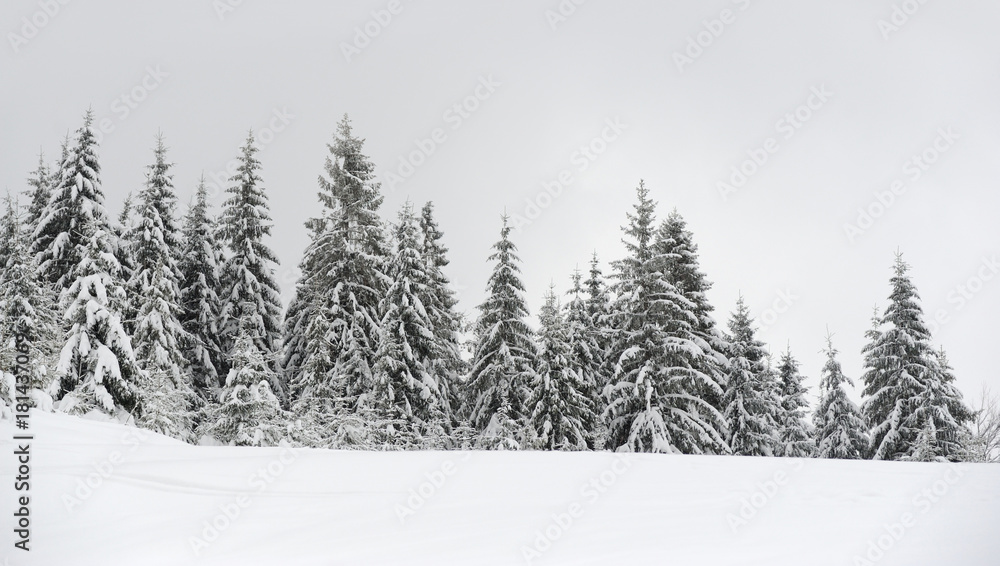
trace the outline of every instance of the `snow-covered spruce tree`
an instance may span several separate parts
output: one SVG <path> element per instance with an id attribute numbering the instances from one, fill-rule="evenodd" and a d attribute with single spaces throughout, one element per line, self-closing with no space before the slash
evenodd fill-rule
<path id="1" fill-rule="evenodd" d="M 83 224 L 87 242 L 80 263 L 68 275 L 71 285 L 62 291 L 61 302 L 69 328 L 49 394 L 60 401 L 58 410 L 81 415 L 95 408 L 112 415 L 128 412 L 137 417 L 141 416 L 141 404 L 139 384 L 144 377 L 136 360 L 131 341 L 122 324 L 121 313 L 127 298 L 124 284 L 120 278 L 121 268 L 114 256 L 109 233 L 91 224 Z"/>
<path id="2" fill-rule="evenodd" d="M 145 427 L 178 439 L 193 441 L 193 423 L 191 415 L 203 405 L 203 399 L 197 395 L 192 385 L 187 361 L 182 352 L 182 341 L 187 339 L 178 317 L 181 310 L 175 299 L 176 288 L 168 267 L 162 263 L 150 269 L 143 269 L 139 274 L 142 300 L 139 306 L 134 339 L 136 356 L 141 366 L 146 370 L 148 378 L 141 382 L 143 393 L 143 415 L 139 423 Z"/>
<path id="3" fill-rule="evenodd" d="M 137 357 L 144 368 L 165 373 L 183 396 L 192 391 L 186 360 L 182 352 L 182 345 L 187 337 L 179 319 L 181 312 L 180 303 L 179 270 L 175 256 L 179 247 L 173 219 L 175 199 L 169 168 L 171 164 L 165 162 L 165 149 L 162 138 L 158 138 L 155 153 L 155 163 L 148 168 L 146 184 L 139 195 L 137 222 L 127 234 L 135 264 L 128 286 L 136 316 L 133 344 Z"/>
<path id="4" fill-rule="evenodd" d="M 16 396 L 28 397 L 29 405 L 44 408 L 51 408 L 51 400 L 45 390 L 50 382 L 48 376 L 54 367 L 54 357 L 59 326 L 55 317 L 55 297 L 50 286 L 37 279 L 35 259 L 28 253 L 28 240 L 14 204 L 8 196 L 0 223 L 0 241 L 5 249 L 0 264 L 0 372 L 9 372 L 14 366 L 19 353 L 28 355 L 28 364 L 19 364 L 29 368 L 29 373 L 25 375 L 6 373 L 0 383 L 3 400 L 12 406 Z"/>
<path id="5" fill-rule="evenodd" d="M 924 390 L 916 397 L 916 407 L 908 428 L 920 430 L 923 438 L 918 433 L 918 445 L 922 443 L 920 455 L 914 454 L 909 458 L 923 461 L 935 460 L 946 461 L 959 461 L 967 458 L 967 447 L 971 433 L 967 425 L 973 421 L 974 413 L 965 403 L 961 393 L 954 384 L 955 377 L 945 352 L 942 348 L 934 352 L 933 364 L 934 372 L 924 384 Z"/>
<path id="6" fill-rule="evenodd" d="M 480 315 L 476 324 L 476 343 L 470 373 L 466 383 L 469 421 L 472 426 L 481 432 L 483 446 L 489 448 L 511 448 L 525 443 L 522 432 L 532 411 L 527 405 L 531 385 L 535 382 L 538 354 L 531 329 L 526 322 L 528 312 L 516 248 L 509 238 L 511 228 L 508 223 L 508 217 L 504 214 L 500 240 L 493 247 L 489 260 L 495 264 L 487 285 L 487 298 L 479 307 Z"/>
<path id="7" fill-rule="evenodd" d="M 138 196 L 137 202 L 133 203 L 130 195 L 126 202 L 120 222 L 125 232 L 130 249 L 129 255 L 133 263 L 129 290 L 134 293 L 141 291 L 144 279 L 148 279 L 148 272 L 155 266 L 161 264 L 168 270 L 164 274 L 174 287 L 179 288 L 180 272 L 179 268 L 180 234 L 175 217 L 177 199 L 170 170 L 173 164 L 166 161 L 166 149 L 161 135 L 157 135 L 154 153 L 154 163 L 147 166 L 146 181 Z M 133 206 L 137 216 L 133 225 L 130 219 Z"/>
<path id="8" fill-rule="evenodd" d="M 428 276 L 426 291 L 421 298 L 431 322 L 435 340 L 436 352 L 429 364 L 429 369 L 435 376 L 441 390 L 442 398 L 446 401 L 444 408 L 452 416 L 458 411 L 461 403 L 460 394 L 460 376 L 465 374 L 468 369 L 461 357 L 460 335 L 463 325 L 463 316 L 456 310 L 457 300 L 450 286 L 450 281 L 442 270 L 450 263 L 446 256 L 448 251 L 442 242 L 443 236 L 433 215 L 433 203 L 429 201 L 422 207 L 420 220 L 421 244 L 421 253 Z"/>
<path id="9" fill-rule="evenodd" d="M 748 456 L 774 456 L 778 437 L 778 421 L 781 410 L 781 404 L 771 383 L 764 344 L 756 339 L 749 311 L 741 296 L 729 323 L 731 356 L 727 387 L 723 401 L 725 405 L 725 416 L 729 432 L 729 445 L 733 454 Z"/>
<path id="10" fill-rule="evenodd" d="M 206 399 L 217 397 L 210 392 L 222 385 L 219 369 L 224 365 L 221 358 L 222 352 L 219 336 L 218 324 L 221 307 L 218 295 L 220 266 L 218 262 L 220 245 L 216 239 L 216 228 L 209 214 L 208 195 L 203 176 L 199 183 L 193 205 L 189 209 L 184 220 L 179 268 L 181 274 L 180 287 L 180 303 L 182 310 L 179 319 L 185 332 L 184 352 L 189 365 L 195 389 Z"/>
<path id="11" fill-rule="evenodd" d="M 858 408 L 849 398 L 845 389 L 845 385 L 854 387 L 852 381 L 844 375 L 837 357 L 838 352 L 832 344 L 832 338 L 828 335 L 826 348 L 827 360 L 822 371 L 819 402 L 813 416 L 813 420 L 816 438 L 816 455 L 820 458 L 853 459 L 862 459 L 867 451 L 868 441 L 865 424 Z"/>
<path id="12" fill-rule="evenodd" d="M 116 222 L 111 223 L 110 231 L 112 235 L 111 242 L 113 250 L 121 268 L 121 279 L 127 283 L 130 282 L 135 271 L 136 265 L 133 242 L 129 239 L 132 231 L 136 228 L 137 220 L 135 213 L 137 208 L 133 193 L 129 192 L 124 199 L 122 207 Z M 130 334 L 134 333 L 134 324 L 137 310 L 135 301 L 130 300 L 126 302 L 123 318 L 126 329 Z"/>
<path id="13" fill-rule="evenodd" d="M 862 412 L 870 429 L 870 442 L 868 457 L 881 460 L 898 460 L 911 458 L 918 437 L 926 424 L 921 406 L 940 395 L 951 399 L 940 404 L 934 419 L 941 419 L 940 439 L 953 439 L 972 415 L 957 396 L 957 405 L 954 401 L 957 391 L 944 393 L 945 380 L 930 342 L 930 333 L 924 322 L 918 294 L 908 275 L 909 267 L 897 253 L 891 285 L 892 289 L 886 310 L 878 325 L 867 333 L 869 340 L 864 349 L 865 365 Z M 942 454 L 953 455 L 952 448 L 942 447 Z"/>
<path id="14" fill-rule="evenodd" d="M 595 379 L 598 397 L 597 406 L 597 412 L 600 416 L 605 410 L 603 392 L 614 372 L 614 362 L 609 360 L 609 353 L 612 337 L 612 330 L 609 317 L 611 300 L 608 288 L 602 272 L 596 252 L 594 252 L 589 265 L 588 277 L 583 283 L 586 291 L 585 306 L 589 321 L 589 327 L 592 331 L 597 345 L 594 355 L 598 369 Z"/>
<path id="15" fill-rule="evenodd" d="M 61 164 L 58 183 L 53 187 L 51 196 L 38 223 L 33 238 L 32 250 L 39 265 L 41 276 L 48 282 L 57 284 L 59 289 L 68 288 L 73 282 L 73 273 L 80 264 L 91 235 L 87 230 L 103 232 L 112 253 L 117 244 L 111 240 L 110 219 L 104 205 L 104 195 L 101 187 L 96 135 L 92 128 L 93 112 L 88 110 L 84 118 L 84 124 L 77 132 L 75 141 Z"/>
<path id="16" fill-rule="evenodd" d="M 255 333 L 259 331 L 259 322 L 247 314 L 238 322 L 238 333 L 231 355 L 229 372 L 217 406 L 204 431 L 223 443 L 238 446 L 275 446 L 286 436 L 285 416 L 279 402 L 269 385 L 277 380 L 270 363 L 257 345 L 261 340 Z M 252 305 L 245 305 L 242 312 L 250 312 Z"/>
<path id="17" fill-rule="evenodd" d="M 446 410 L 447 400 L 443 397 L 440 384 L 428 367 L 429 363 L 437 354 L 437 341 L 433 329 L 433 323 L 421 298 L 427 295 L 427 287 L 430 279 L 420 252 L 419 229 L 410 204 L 406 203 L 399 214 L 399 221 L 395 231 L 396 253 L 391 264 L 393 280 L 382 302 L 381 339 L 375 357 L 373 403 L 385 416 L 402 418 L 411 431 L 417 431 L 433 421 L 441 421 Z"/>
<path id="18" fill-rule="evenodd" d="M 29 187 L 28 192 L 28 203 L 26 207 L 27 214 L 23 222 L 25 230 L 29 236 L 33 235 L 51 197 L 54 187 L 59 181 L 59 170 L 51 171 L 45 161 L 44 154 L 40 152 L 37 168 L 27 180 Z"/>
<path id="19" fill-rule="evenodd" d="M 704 388 L 698 393 L 721 412 L 723 408 L 721 394 L 725 389 L 728 364 L 728 342 L 712 315 L 714 308 L 708 301 L 706 293 L 712 286 L 700 268 L 696 245 L 693 240 L 693 235 L 682 216 L 674 209 L 659 227 L 654 244 L 655 253 L 663 258 L 665 273 L 670 281 L 693 306 L 695 320 L 692 330 L 697 344 L 704 352 L 698 370 L 712 378 L 715 384 Z"/>
<path id="20" fill-rule="evenodd" d="M 578 359 L 572 343 L 570 326 L 563 314 L 554 290 L 550 287 L 539 315 L 540 323 L 538 334 L 539 347 L 537 379 L 528 403 L 532 411 L 531 420 L 534 430 L 536 447 L 547 450 L 585 450 L 593 447 L 593 431 L 596 418 L 594 396 L 593 367 L 584 368 L 590 361 Z M 578 343 L 585 356 L 589 352 L 587 345 Z M 575 279 L 578 285 L 580 277 L 578 272 Z"/>
<path id="21" fill-rule="evenodd" d="M 303 274 L 296 289 L 296 297 L 284 326 L 289 346 L 285 353 L 285 367 L 291 381 L 297 413 L 352 413 L 371 398 L 376 351 L 380 341 L 380 303 L 391 281 L 387 273 L 389 252 L 378 210 L 382 202 L 381 187 L 374 175 L 374 166 L 363 152 L 364 140 L 353 135 L 349 118 L 345 115 L 340 123 L 324 167 L 326 175 L 319 178 L 322 214 L 306 223 L 313 237 L 301 265 Z"/>
<path id="22" fill-rule="evenodd" d="M 609 427 L 609 448 L 639 452 L 720 453 L 726 451 L 723 417 L 711 402 L 712 397 L 722 396 L 721 390 L 714 391 L 710 398 L 704 392 L 719 388 L 718 383 L 701 369 L 709 366 L 708 353 L 700 347 L 694 331 L 697 321 L 693 306 L 670 281 L 666 275 L 666 258 L 657 254 L 653 246 L 655 204 L 649 197 L 649 190 L 640 182 L 635 213 L 628 214 L 629 225 L 624 228 L 627 257 L 614 263 L 616 282 L 612 289 L 616 297 L 610 309 L 614 335 L 611 351 L 615 374 L 604 392 L 608 404 L 604 415 Z"/>
<path id="23" fill-rule="evenodd" d="M 776 452 L 776 456 L 793 457 L 811 457 L 815 451 L 815 443 L 806 420 L 806 413 L 809 403 L 806 397 L 808 389 L 802 384 L 805 378 L 799 371 L 799 363 L 792 355 L 789 347 L 781 358 L 778 370 L 778 383 L 782 409 L 779 424 L 779 440 Z"/>
<path id="24" fill-rule="evenodd" d="M 595 326 L 593 317 L 588 308 L 588 299 L 587 292 L 582 285 L 582 275 L 577 269 L 571 278 L 573 285 L 567 294 L 570 298 L 566 306 L 567 337 L 573 361 L 579 368 L 583 388 L 581 393 L 591 400 L 591 414 L 585 424 L 589 433 L 589 449 L 603 448 L 607 438 L 607 429 L 601 416 L 605 408 L 603 395 L 602 374 L 605 368 L 605 353 L 602 341 L 606 336 L 604 330 Z"/>
<path id="25" fill-rule="evenodd" d="M 241 323 L 253 325 L 246 332 L 255 342 L 256 348 L 273 369 L 279 353 L 281 304 L 278 286 L 274 276 L 274 267 L 278 264 L 277 256 L 262 242 L 271 232 L 268 201 L 259 172 L 260 163 L 255 156 L 257 150 L 252 131 L 241 150 L 237 172 L 230 178 L 231 186 L 225 191 L 230 197 L 224 202 L 221 220 L 221 230 L 228 252 L 228 257 L 221 271 L 221 284 L 222 288 L 219 331 L 224 353 L 232 356 Z M 273 371 L 268 374 L 272 391 L 280 399 L 285 397 L 284 381 Z"/>

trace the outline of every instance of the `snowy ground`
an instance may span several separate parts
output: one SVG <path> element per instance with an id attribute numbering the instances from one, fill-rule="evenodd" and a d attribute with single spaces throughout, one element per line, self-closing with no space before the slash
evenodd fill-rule
<path id="1" fill-rule="evenodd" d="M 592 453 L 378 453 L 190 446 L 134 428 L 36 412 L 31 415 L 31 551 L 13 549 L 14 518 L 9 510 L 3 513 L 2 553 L 10 565 L 294 564 L 299 565 L 384 564 L 614 564 L 919 565 L 1000 565 L 1000 466 L 924 464 Z M 12 425 L 1 423 L 4 510 L 13 504 Z"/>

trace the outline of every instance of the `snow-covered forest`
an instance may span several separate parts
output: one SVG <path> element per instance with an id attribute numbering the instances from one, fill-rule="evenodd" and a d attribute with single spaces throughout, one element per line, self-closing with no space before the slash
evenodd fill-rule
<path id="1" fill-rule="evenodd" d="M 493 249 L 482 251 L 492 267 L 486 297 L 473 318 L 461 315 L 447 274 L 449 236 L 438 227 L 433 202 L 407 204 L 397 211 L 385 211 L 375 167 L 346 115 L 337 126 L 318 180 L 318 199 L 292 300 L 283 306 L 275 273 L 277 258 L 267 244 L 272 231 L 266 170 L 251 133 L 240 153 L 221 210 L 212 210 L 204 182 L 182 216 L 175 190 L 168 139 L 158 134 L 147 165 L 145 186 L 123 203 L 107 203 L 102 189 L 100 149 L 89 111 L 56 160 L 42 154 L 23 191 L 6 197 L 0 228 L 0 368 L 10 369 L 19 348 L 28 343 L 31 373 L 0 379 L 5 419 L 23 402 L 40 410 L 82 415 L 95 412 L 193 444 L 308 447 L 371 450 L 588 450 L 854 459 L 987 462 L 1000 460 L 1000 417 L 995 403 L 964 400 L 944 349 L 936 348 L 905 258 L 898 252 L 884 296 L 858 299 L 879 302 L 861 352 L 841 352 L 830 333 L 818 392 L 806 389 L 794 352 L 762 343 L 747 305 L 710 305 L 706 293 L 713 281 L 699 266 L 698 246 L 680 211 L 654 201 L 645 183 L 637 181 L 633 209 L 620 211 L 625 257 L 589 259 L 589 270 L 570 273 L 548 289 L 526 289 L 509 219 L 503 217 Z M 863 358 L 864 374 L 847 377 L 840 368 L 842 355 Z M 528 312 L 528 293 L 545 297 L 539 313 Z"/>

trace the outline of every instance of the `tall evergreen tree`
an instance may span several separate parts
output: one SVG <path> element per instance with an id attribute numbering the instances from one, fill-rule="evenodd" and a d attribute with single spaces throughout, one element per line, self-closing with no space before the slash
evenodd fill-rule
<path id="1" fill-rule="evenodd" d="M 924 322 L 918 294 L 908 275 L 909 267 L 897 253 L 888 306 L 877 327 L 868 332 L 869 341 L 864 348 L 865 361 L 863 414 L 870 428 L 869 457 L 882 460 L 910 459 L 920 435 L 927 425 L 925 416 L 928 402 L 939 408 L 932 410 L 945 426 L 940 438 L 946 442 L 960 430 L 972 415 L 955 391 L 946 393 L 944 387 L 949 377 L 945 377 L 930 344 L 931 335 Z M 942 454 L 955 454 L 953 446 L 941 446 Z M 932 399 L 942 399 L 940 405 Z"/>
<path id="2" fill-rule="evenodd" d="M 428 365 L 438 352 L 433 322 L 420 296 L 427 296 L 427 288 L 430 279 L 420 252 L 418 227 L 408 202 L 399 215 L 399 223 L 395 231 L 396 252 L 392 265 L 393 281 L 387 292 L 381 309 L 384 313 L 381 323 L 382 332 L 374 369 L 374 405 L 383 410 L 387 416 L 400 417 L 418 429 L 420 424 L 444 418 L 447 402 L 443 397 L 442 385 L 431 372 Z"/>
<path id="3" fill-rule="evenodd" d="M 59 409 L 64 412 L 84 413 L 95 407 L 113 415 L 124 409 L 136 416 L 141 415 L 139 383 L 144 378 L 135 357 L 130 338 L 122 325 L 121 312 L 127 300 L 125 287 L 120 278 L 121 268 L 114 256 L 109 233 L 100 228 L 85 224 L 82 228 L 87 235 L 87 242 L 82 259 L 68 277 L 73 283 L 62 292 L 61 303 L 70 326 L 57 368 L 55 381 L 51 385 L 50 394 L 61 400 Z"/>
<path id="4" fill-rule="evenodd" d="M 387 273 L 389 253 L 378 209 L 382 204 L 381 188 L 374 175 L 374 166 L 363 152 L 364 140 L 353 135 L 349 118 L 345 115 L 341 121 L 325 165 L 326 176 L 319 177 L 319 198 L 323 208 L 322 215 L 307 222 L 313 237 L 302 263 L 303 275 L 296 289 L 296 296 L 284 326 L 289 346 L 285 355 L 285 367 L 293 384 L 293 394 L 302 408 L 324 406 L 326 411 L 338 403 L 338 410 L 354 410 L 359 402 L 370 397 L 374 382 L 373 370 L 380 341 L 380 303 L 391 281 Z"/>
<path id="5" fill-rule="evenodd" d="M 457 310 L 457 300 L 450 286 L 450 281 L 442 270 L 450 263 L 446 256 L 448 251 L 442 242 L 443 236 L 433 215 L 433 203 L 429 201 L 422 208 L 419 222 L 421 235 L 421 254 L 427 271 L 428 281 L 421 299 L 430 318 L 435 339 L 436 353 L 430 362 L 430 369 L 435 376 L 442 390 L 442 397 L 446 402 L 445 409 L 450 413 L 458 412 L 460 404 L 460 376 L 468 370 L 461 356 L 460 334 L 463 324 L 463 317 Z"/>
<path id="6" fill-rule="evenodd" d="M 674 209 L 658 228 L 654 245 L 655 250 L 665 264 L 663 269 L 669 280 L 693 307 L 694 322 L 692 328 L 695 343 L 703 352 L 697 369 L 711 378 L 714 383 L 699 390 L 699 395 L 707 400 L 719 411 L 723 410 L 721 394 L 725 387 L 728 362 L 727 353 L 729 346 L 724 334 L 718 327 L 712 313 L 714 308 L 708 301 L 706 294 L 712 285 L 700 268 L 697 245 L 693 242 L 693 235 L 682 216 Z"/>
<path id="7" fill-rule="evenodd" d="M 16 395 L 29 397 L 29 403 L 35 406 L 45 407 L 52 403 L 45 392 L 48 382 L 47 376 L 54 368 L 54 352 L 56 345 L 58 326 L 55 316 L 55 299 L 51 287 L 37 279 L 34 258 L 29 254 L 27 237 L 14 203 L 7 197 L 4 214 L 0 220 L 0 245 L 5 248 L 0 261 L 0 370 L 7 370 L 14 367 L 19 348 L 28 355 L 28 363 L 19 365 L 29 367 L 29 374 L 12 376 L 10 383 L 0 384 L 8 389 L 5 399 L 12 401 Z"/>
<path id="8" fill-rule="evenodd" d="M 29 186 L 28 195 L 27 214 L 23 223 L 29 236 L 33 234 L 39 223 L 51 198 L 54 186 L 59 180 L 57 171 L 50 171 L 44 159 L 44 153 L 40 152 L 37 168 L 27 182 Z"/>
<path id="9" fill-rule="evenodd" d="M 627 257 L 615 263 L 615 296 L 611 317 L 615 334 L 611 352 L 615 373 L 604 393 L 608 401 L 605 416 L 609 423 L 610 448 L 623 447 L 633 451 L 697 453 L 717 453 L 726 451 L 723 418 L 705 391 L 717 397 L 723 394 L 717 382 L 702 370 L 709 365 L 706 352 L 699 345 L 694 330 L 697 323 L 693 305 L 670 281 L 665 273 L 668 258 L 659 254 L 654 246 L 654 205 L 644 184 L 640 182 L 635 213 L 628 215 L 629 225 L 624 228 Z"/>
<path id="10" fill-rule="evenodd" d="M 572 360 L 580 375 L 580 393 L 590 400 L 590 411 L 582 422 L 589 434 L 588 448 L 602 448 L 607 439 L 607 430 L 600 416 L 605 408 L 603 394 L 602 373 L 605 368 L 605 354 L 602 340 L 606 337 L 602 329 L 594 326 L 594 318 L 588 308 L 588 295 L 582 284 L 582 275 L 577 269 L 572 276 L 573 287 L 566 293 L 570 298 L 566 306 L 566 322 L 567 338 Z"/>
<path id="11" fill-rule="evenodd" d="M 778 419 L 780 412 L 780 402 L 772 386 L 763 343 L 756 339 L 749 311 L 741 296 L 729 323 L 731 354 L 727 388 L 723 401 L 725 405 L 725 415 L 729 431 L 729 445 L 733 454 L 749 456 L 774 456 L 778 433 Z"/>
<path id="12" fill-rule="evenodd" d="M 36 256 L 42 277 L 62 289 L 68 288 L 73 282 L 74 272 L 80 264 L 90 237 L 90 230 L 105 232 L 105 238 L 109 237 L 110 220 L 104 205 L 104 196 L 101 186 L 96 135 L 92 128 L 93 112 L 88 110 L 84 118 L 84 123 L 77 133 L 75 141 L 60 166 L 59 181 L 55 186 L 34 233 L 32 251 Z M 109 245 L 114 252 L 115 242 L 108 241 Z"/>
<path id="13" fill-rule="evenodd" d="M 225 354 L 232 354 L 242 319 L 251 326 L 246 332 L 255 342 L 256 349 L 273 368 L 279 352 L 281 304 L 278 286 L 274 276 L 274 269 L 278 262 L 276 255 L 262 241 L 270 235 L 272 227 L 267 198 L 259 172 L 260 163 L 255 156 L 258 150 L 251 131 L 242 149 L 237 171 L 230 179 L 231 185 L 226 191 L 229 197 L 224 203 L 221 221 L 221 232 L 228 250 L 228 257 L 221 273 L 223 292 L 219 331 Z M 272 379 L 271 390 L 281 399 L 284 394 L 283 380 L 273 371 L 267 375 Z"/>
<path id="14" fill-rule="evenodd" d="M 779 438 L 777 455 L 788 457 L 811 457 L 815 450 L 815 444 L 810 431 L 805 420 L 805 414 L 809 404 L 806 398 L 807 389 L 803 384 L 805 377 L 800 374 L 798 361 L 793 358 L 790 348 L 782 355 L 778 369 L 778 381 L 781 404 L 781 410 L 779 422 Z"/>
<path id="15" fill-rule="evenodd" d="M 820 399 L 813 417 L 816 436 L 817 456 L 821 458 L 860 459 L 864 457 L 868 442 L 865 425 L 858 408 L 848 397 L 844 384 L 854 387 L 852 381 L 844 375 L 837 357 L 838 351 L 833 347 L 832 338 L 828 335 L 826 352 L 827 360 L 823 368 L 820 386 Z"/>
<path id="16" fill-rule="evenodd" d="M 194 386 L 207 398 L 210 390 L 223 384 L 219 370 L 224 366 L 218 326 L 221 307 L 218 295 L 220 266 L 217 262 L 221 245 L 216 239 L 216 228 L 210 216 L 206 189 L 203 176 L 197 189 L 194 205 L 190 207 L 184 221 L 180 264 L 180 302 L 182 311 L 179 317 L 186 336 L 184 351 L 192 373 Z"/>
<path id="17" fill-rule="evenodd" d="M 535 445 L 547 450 L 585 450 L 593 446 L 594 410 L 594 383 L 586 381 L 593 378 L 592 368 L 585 369 L 584 362 L 576 357 L 572 342 L 570 326 L 562 312 L 553 288 L 545 295 L 545 302 L 540 312 L 538 375 L 527 406 L 532 410 L 531 419 L 537 439 Z M 577 343 L 579 347 L 586 353 L 586 345 Z M 577 272 L 576 280 L 579 285 L 580 276 Z"/>
<path id="18" fill-rule="evenodd" d="M 180 247 L 173 219 L 175 196 L 169 171 L 171 164 L 165 161 L 165 148 L 162 137 L 158 137 L 155 152 L 155 163 L 148 168 L 146 184 L 139 195 L 138 220 L 127 236 L 135 264 L 128 286 L 136 314 L 134 344 L 137 356 L 144 368 L 165 374 L 183 397 L 192 391 L 186 360 L 182 352 L 182 344 L 188 339 L 179 319 L 181 312 L 180 304 L 179 271 L 175 255 Z"/>
<path id="19" fill-rule="evenodd" d="M 487 285 L 487 298 L 479 307 L 480 315 L 476 325 L 476 341 L 470 374 L 467 380 L 468 394 L 468 412 L 470 424 L 485 434 L 509 444 L 516 430 L 526 425 L 530 410 L 527 405 L 531 385 L 535 379 L 538 355 L 532 332 L 526 321 L 528 312 L 516 248 L 509 238 L 511 229 L 508 223 L 508 217 L 504 214 L 500 240 L 493 247 L 489 260 L 495 264 Z"/>
<path id="20" fill-rule="evenodd" d="M 597 346 L 594 353 L 599 370 L 595 377 L 600 398 L 598 402 L 598 414 L 603 414 L 604 406 L 604 398 L 602 393 L 614 372 L 614 362 L 610 360 L 609 352 L 613 333 L 610 323 L 610 308 L 611 300 L 608 288 L 601 269 L 596 252 L 594 252 L 591 259 L 587 279 L 583 282 L 586 292 L 585 305 L 590 327 L 593 331 Z"/>

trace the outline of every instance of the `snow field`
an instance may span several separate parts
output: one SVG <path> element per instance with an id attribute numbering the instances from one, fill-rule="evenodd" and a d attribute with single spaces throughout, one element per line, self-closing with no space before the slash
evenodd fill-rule
<path id="1" fill-rule="evenodd" d="M 540 452 L 377 452 L 193 446 L 139 429 L 63 415 L 32 412 L 32 551 L 12 549 L 13 516 L 4 513 L 3 549 L 9 565 L 221 565 L 281 563 L 328 566 L 338 564 L 598 564 L 935 565 L 994 566 L 1000 553 L 1000 466 L 988 464 L 944 464 L 740 457 Z M 3 484 L 12 485 L 13 457 L 2 457 Z M 0 424 L 0 438 L 15 434 L 9 421 Z"/>

